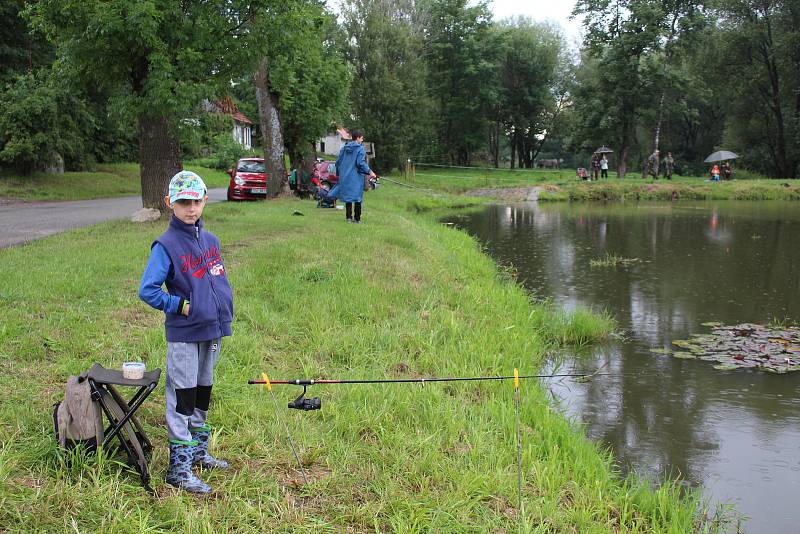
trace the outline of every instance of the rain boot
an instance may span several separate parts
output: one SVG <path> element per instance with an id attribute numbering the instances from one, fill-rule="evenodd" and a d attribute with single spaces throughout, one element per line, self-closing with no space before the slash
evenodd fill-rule
<path id="1" fill-rule="evenodd" d="M 167 483 L 191 493 L 202 494 L 207 494 L 211 492 L 212 488 L 197 477 L 192 471 L 192 461 L 197 446 L 184 444 L 170 443 L 170 461 L 166 479 Z"/>
<path id="2" fill-rule="evenodd" d="M 230 465 L 226 461 L 217 459 L 208 453 L 208 449 L 211 427 L 206 425 L 196 429 L 190 429 L 192 439 L 198 442 L 193 458 L 192 465 L 204 468 L 209 468 L 228 469 Z"/>

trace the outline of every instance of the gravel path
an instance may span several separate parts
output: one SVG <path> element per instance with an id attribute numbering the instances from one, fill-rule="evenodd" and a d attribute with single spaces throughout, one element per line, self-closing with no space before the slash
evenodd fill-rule
<path id="1" fill-rule="evenodd" d="M 87 226 L 110 220 L 128 218 L 142 207 L 140 196 L 76 201 L 18 201 L 0 198 L 0 248 L 27 242 L 74 228 Z M 226 188 L 209 189 L 210 202 L 226 201 Z"/>
<path id="2" fill-rule="evenodd" d="M 497 199 L 505 201 L 538 201 L 539 193 L 545 189 L 540 186 L 532 187 L 510 188 L 494 188 L 478 189 L 466 192 L 465 196 L 498 198 Z"/>

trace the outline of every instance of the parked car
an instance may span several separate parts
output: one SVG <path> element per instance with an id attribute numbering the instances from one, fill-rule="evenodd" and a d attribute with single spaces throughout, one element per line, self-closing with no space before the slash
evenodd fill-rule
<path id="1" fill-rule="evenodd" d="M 260 200 L 266 198 L 267 190 L 267 175 L 265 169 L 264 158 L 243 158 L 238 160 L 235 169 L 230 169 L 226 171 L 231 177 L 227 193 L 227 198 L 229 201 L 238 200 Z"/>

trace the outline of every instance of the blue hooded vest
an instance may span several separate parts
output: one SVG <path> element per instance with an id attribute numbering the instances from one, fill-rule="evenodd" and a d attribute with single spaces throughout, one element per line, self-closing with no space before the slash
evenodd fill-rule
<path id="1" fill-rule="evenodd" d="M 164 282 L 169 293 L 190 301 L 189 316 L 166 314 L 165 322 L 166 336 L 168 342 L 201 342 L 231 335 L 231 324 L 233 317 L 233 304 L 232 293 L 220 253 L 220 241 L 211 233 L 203 230 L 203 222 L 200 218 L 195 225 L 183 223 L 173 215 L 168 228 L 156 241 L 162 245 L 169 255 L 173 269 L 173 276 Z"/>

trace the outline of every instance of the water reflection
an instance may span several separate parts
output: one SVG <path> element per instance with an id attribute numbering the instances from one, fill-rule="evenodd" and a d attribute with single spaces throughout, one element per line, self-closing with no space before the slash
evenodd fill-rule
<path id="1" fill-rule="evenodd" d="M 519 205 L 490 207 L 484 212 L 455 221 L 480 239 L 500 262 L 514 264 L 524 285 L 537 295 L 547 297 L 568 308 L 580 306 L 611 311 L 628 337 L 626 342 L 595 348 L 590 354 L 570 359 L 578 372 L 591 372 L 601 366 L 612 376 L 601 376 L 586 384 L 556 382 L 550 385 L 568 415 L 585 426 L 588 436 L 610 446 L 622 466 L 657 479 L 670 472 L 691 484 L 701 484 L 712 501 L 736 502 L 738 510 L 751 518 L 744 524 L 748 532 L 798 532 L 795 501 L 800 489 L 800 375 L 770 375 L 753 371 L 719 372 L 706 362 L 678 359 L 650 352 L 650 348 L 669 347 L 672 341 L 708 330 L 700 325 L 706 321 L 763 323 L 775 318 L 800 318 L 800 207 L 790 203 L 731 203 L 662 205 Z M 624 267 L 590 267 L 590 261 L 608 254 L 639 260 Z"/>

